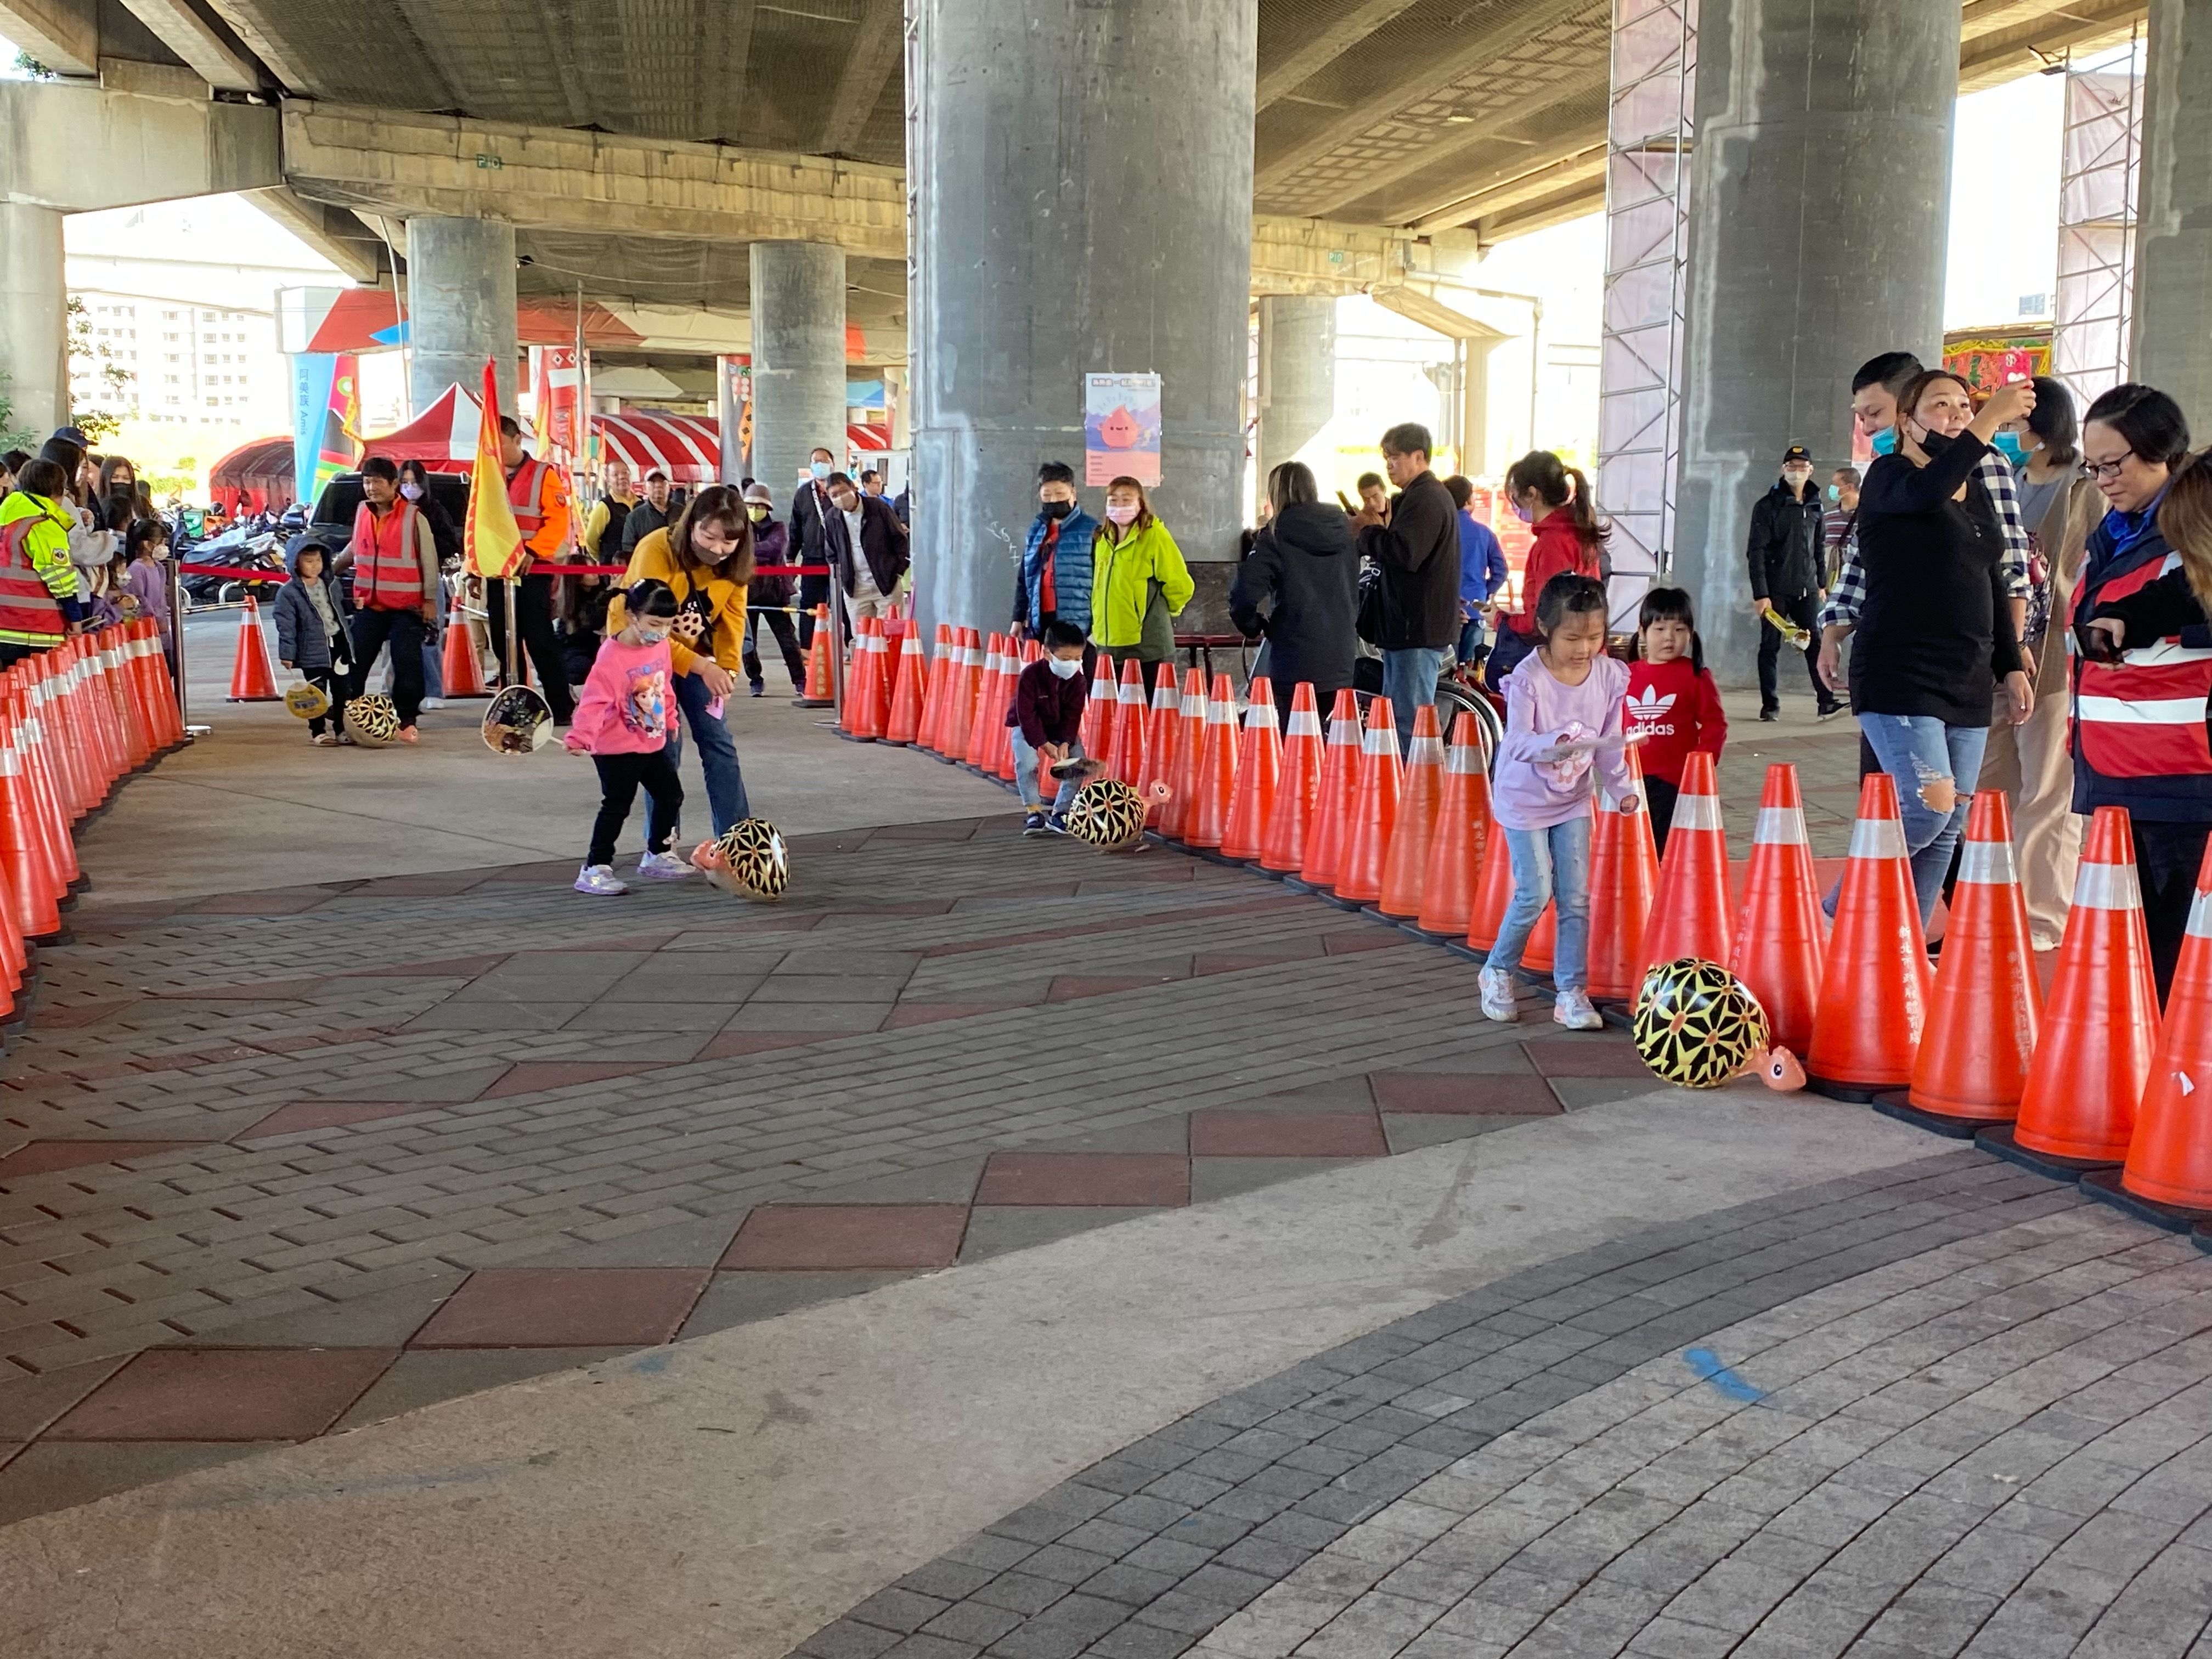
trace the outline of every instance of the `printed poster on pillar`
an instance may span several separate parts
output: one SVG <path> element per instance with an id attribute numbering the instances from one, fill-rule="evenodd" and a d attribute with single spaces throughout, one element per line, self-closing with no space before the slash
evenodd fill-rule
<path id="1" fill-rule="evenodd" d="M 1133 477 L 1149 489 L 1161 483 L 1162 426 L 1162 378 L 1158 373 L 1093 373 L 1085 376 L 1085 484 L 1102 487 L 1119 477 Z"/>

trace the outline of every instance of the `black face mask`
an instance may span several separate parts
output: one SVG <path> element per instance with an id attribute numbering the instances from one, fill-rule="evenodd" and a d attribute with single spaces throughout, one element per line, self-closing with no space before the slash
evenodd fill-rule
<path id="1" fill-rule="evenodd" d="M 109 490 L 111 496 L 120 498 L 131 498 L 135 493 L 135 486 L 131 483 L 119 482 L 111 484 Z"/>
<path id="2" fill-rule="evenodd" d="M 1042 509 L 1045 516 L 1054 520 L 1066 520 L 1075 509 L 1075 503 L 1063 501 L 1055 501 L 1042 503 Z"/>
<path id="3" fill-rule="evenodd" d="M 1954 443 L 1954 437 L 1927 430 L 1918 440 L 1920 448 L 1932 459 L 1941 455 Z"/>

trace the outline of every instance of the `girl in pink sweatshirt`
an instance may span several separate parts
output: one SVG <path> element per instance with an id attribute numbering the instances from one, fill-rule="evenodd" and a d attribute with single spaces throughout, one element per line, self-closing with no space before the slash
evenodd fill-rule
<path id="1" fill-rule="evenodd" d="M 1547 581 L 1534 608 L 1540 645 L 1504 679 L 1509 715 L 1492 783 L 1495 819 L 1509 838 L 1514 886 L 1512 901 L 1480 978 L 1483 1012 L 1491 1020 L 1517 1020 L 1513 978 L 1526 943 L 1548 902 L 1557 905 L 1554 1021 L 1573 1030 L 1596 1030 L 1602 1024 L 1586 993 L 1593 775 L 1601 775 L 1625 813 L 1639 810 L 1624 759 L 1624 698 L 1629 671 L 1606 653 L 1607 601 L 1603 583 L 1589 576 L 1563 572 Z"/>
<path id="2" fill-rule="evenodd" d="M 652 817 L 665 826 L 659 845 L 648 845 L 638 866 L 641 877 L 672 879 L 691 872 L 668 847 L 684 795 L 669 744 L 676 718 L 669 637 L 680 608 L 672 588 L 661 580 L 644 580 L 632 585 L 624 595 L 627 619 L 623 628 L 603 641 L 580 694 L 564 744 L 573 752 L 590 754 L 599 774 L 602 796 L 585 863 L 574 884 L 576 891 L 611 896 L 629 891 L 612 870 L 615 844 L 641 785 L 658 809 Z"/>

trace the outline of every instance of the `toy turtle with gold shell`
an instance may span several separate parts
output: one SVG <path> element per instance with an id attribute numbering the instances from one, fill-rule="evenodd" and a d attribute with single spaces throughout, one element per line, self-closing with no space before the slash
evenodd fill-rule
<path id="1" fill-rule="evenodd" d="M 719 838 L 701 843 L 692 853 L 691 863 L 719 890 L 762 902 L 773 902 L 782 897 L 789 886 L 790 872 L 787 843 L 774 825 L 764 819 L 750 817 L 739 821 Z"/>

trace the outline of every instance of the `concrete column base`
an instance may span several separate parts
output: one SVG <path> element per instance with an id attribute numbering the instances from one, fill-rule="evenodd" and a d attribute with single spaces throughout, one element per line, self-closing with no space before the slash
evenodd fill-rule
<path id="1" fill-rule="evenodd" d="M 65 421 L 70 407 L 67 363 L 67 296 L 63 227 L 66 216 L 58 210 L 0 201 L 0 369 L 8 378 L 0 395 L 13 409 L 8 428 L 31 435 L 31 448 Z"/>
<path id="2" fill-rule="evenodd" d="M 515 228 L 510 224 L 485 219 L 422 216 L 408 220 L 406 296 L 410 344 L 410 395 L 412 411 L 420 414 L 455 382 L 478 397 L 487 356 L 495 365 L 501 413 L 517 413 L 517 321 Z"/>

